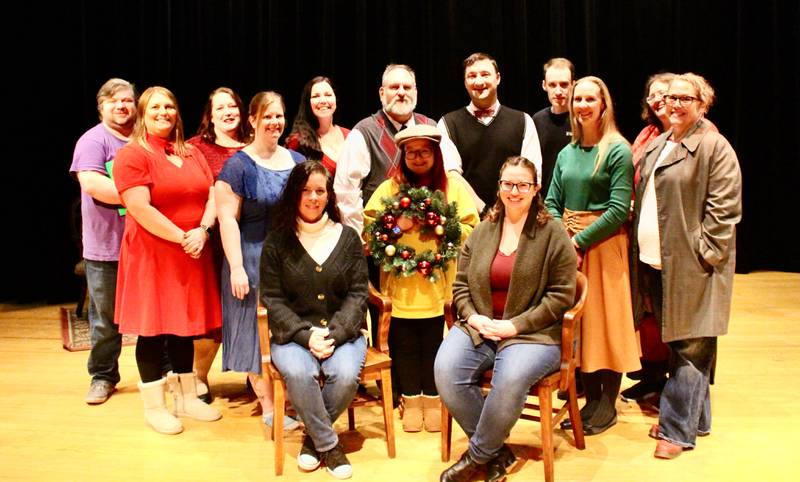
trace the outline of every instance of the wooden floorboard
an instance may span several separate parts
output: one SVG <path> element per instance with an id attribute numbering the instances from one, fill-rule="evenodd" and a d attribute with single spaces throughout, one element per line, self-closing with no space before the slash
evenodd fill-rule
<path id="1" fill-rule="evenodd" d="M 244 393 L 244 375 L 219 372 L 219 357 L 210 378 L 223 419 L 210 424 L 184 419 L 185 432 L 176 436 L 159 435 L 144 425 L 133 347 L 125 347 L 120 360 L 122 379 L 117 393 L 103 406 L 87 406 L 83 401 L 89 380 L 86 371 L 86 352 L 66 352 L 61 346 L 58 306 L 24 307 L 0 304 L 0 480 L 203 481 L 257 481 L 274 479 L 272 443 L 264 441 L 255 402 Z M 618 401 L 619 423 L 606 433 L 586 439 L 587 450 L 577 451 L 564 437 L 556 436 L 555 479 L 582 481 L 763 481 L 800 479 L 800 460 L 791 437 L 800 432 L 800 385 L 797 374 L 800 361 L 800 273 L 757 272 L 736 277 L 730 334 L 720 338 L 717 383 L 712 388 L 713 423 L 711 436 L 699 439 L 697 449 L 669 462 L 652 458 L 655 442 L 646 436 L 649 425 L 656 421 L 655 414 L 643 412 L 639 406 Z M 397 459 L 387 459 L 379 409 L 357 409 L 357 431 L 341 435 L 354 467 L 354 481 L 434 481 L 447 465 L 439 460 L 439 434 L 405 434 L 397 419 Z M 516 465 L 508 481 L 541 480 L 543 474 L 538 452 L 538 424 L 522 421 L 516 425 L 509 440 L 515 452 L 527 459 Z M 293 461 L 302 440 L 296 432 L 288 438 L 284 481 L 333 481 L 323 470 L 301 475 Z M 466 448 L 466 436 L 454 425 L 453 459 Z M 341 419 L 336 428 L 346 430 L 346 418 Z M 634 383 L 624 378 L 623 387 Z"/>

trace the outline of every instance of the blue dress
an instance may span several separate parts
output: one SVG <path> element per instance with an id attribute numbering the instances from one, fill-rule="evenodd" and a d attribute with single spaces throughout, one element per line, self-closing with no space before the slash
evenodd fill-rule
<path id="1" fill-rule="evenodd" d="M 239 222 L 242 255 L 244 268 L 249 280 L 249 293 L 242 301 L 232 295 L 230 279 L 230 267 L 226 257 L 223 261 L 221 281 L 223 348 L 222 371 L 229 370 L 261 374 L 261 358 L 259 338 L 257 328 L 256 311 L 259 288 L 259 269 L 262 248 L 271 218 L 271 211 L 280 199 L 291 169 L 277 171 L 260 166 L 246 152 L 238 151 L 226 161 L 218 179 L 229 184 L 234 192 L 242 198 Z M 289 150 L 296 164 L 306 158 L 297 152 Z"/>

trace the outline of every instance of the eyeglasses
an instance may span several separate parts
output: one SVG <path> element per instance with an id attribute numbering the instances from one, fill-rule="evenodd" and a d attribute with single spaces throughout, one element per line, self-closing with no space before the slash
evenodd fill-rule
<path id="1" fill-rule="evenodd" d="M 500 190 L 506 192 L 510 192 L 516 187 L 519 193 L 524 194 L 530 192 L 535 183 L 531 182 L 519 182 L 515 183 L 510 181 L 504 180 L 500 180 L 498 184 L 499 184 Z"/>
<path id="2" fill-rule="evenodd" d="M 686 105 L 691 103 L 699 99 L 695 97 L 686 95 L 685 96 L 669 95 L 664 95 L 664 99 L 666 103 L 672 105 L 676 103 L 680 103 L 682 105 Z"/>
<path id="3" fill-rule="evenodd" d="M 433 156 L 433 150 L 429 148 L 425 148 L 414 151 L 406 151 L 405 156 L 407 160 L 414 160 L 419 157 L 428 158 Z"/>
<path id="4" fill-rule="evenodd" d="M 657 101 L 661 101 L 665 99 L 666 94 L 662 93 L 656 93 L 647 96 L 646 99 L 647 102 L 650 103 Z"/>

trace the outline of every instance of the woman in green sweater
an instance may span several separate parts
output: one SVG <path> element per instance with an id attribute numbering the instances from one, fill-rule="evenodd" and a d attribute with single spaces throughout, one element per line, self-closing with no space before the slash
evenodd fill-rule
<path id="1" fill-rule="evenodd" d="M 588 295 L 581 332 L 582 341 L 581 370 L 587 403 L 581 410 L 585 433 L 591 435 L 603 432 L 616 423 L 615 401 L 619 392 L 622 373 L 640 369 L 639 351 L 633 324 L 630 291 L 627 253 L 628 237 L 624 227 L 630 207 L 633 172 L 630 147 L 616 127 L 612 101 L 608 88 L 600 78 L 590 76 L 578 80 L 574 86 L 569 104 L 572 142 L 559 153 L 546 202 L 548 210 L 563 221 L 578 256 L 578 267 L 588 278 Z"/>

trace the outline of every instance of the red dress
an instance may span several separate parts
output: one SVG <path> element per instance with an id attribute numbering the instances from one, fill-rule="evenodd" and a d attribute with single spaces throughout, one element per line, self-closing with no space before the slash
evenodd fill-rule
<path id="1" fill-rule="evenodd" d="M 291 133 L 285 142 L 285 146 L 289 149 L 296 150 L 310 159 L 314 156 L 300 145 L 298 134 Z M 322 157 L 320 161 L 330 174 L 334 178 L 337 162 L 338 161 L 331 158 L 326 154 L 322 153 Z M 346 139 L 350 132 L 350 130 L 340 126 L 336 126 L 341 132 L 344 138 Z"/>
<path id="2" fill-rule="evenodd" d="M 240 150 L 242 147 L 225 147 L 209 142 L 198 135 L 189 139 L 187 143 L 191 144 L 198 148 L 202 153 L 212 173 L 214 180 L 217 179 L 227 159 Z"/>
<path id="3" fill-rule="evenodd" d="M 184 253 L 180 243 L 174 243 L 153 235 L 128 214 L 121 246 L 117 281 L 115 319 L 121 333 L 148 336 L 171 334 L 182 336 L 200 335 L 221 326 L 221 312 L 218 277 L 214 270 L 212 255 L 209 249 L 204 249 L 197 260 Z M 201 152 L 195 147 L 187 145 L 189 154 L 183 157 L 183 166 L 177 167 L 166 158 L 167 141 L 148 135 L 152 153 L 134 141 L 119 150 L 115 160 L 114 177 L 117 190 L 121 193 L 134 186 L 148 186 L 150 193 L 152 206 L 186 232 L 200 225 L 213 177 Z"/>

